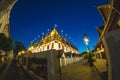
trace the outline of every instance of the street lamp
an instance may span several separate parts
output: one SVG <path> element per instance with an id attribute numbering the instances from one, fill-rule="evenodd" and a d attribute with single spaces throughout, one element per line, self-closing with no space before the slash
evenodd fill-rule
<path id="1" fill-rule="evenodd" d="M 86 35 L 85 33 L 84 36 L 84 41 L 87 47 L 87 48 L 89 55 L 89 60 L 90 66 L 93 66 L 92 59 L 90 52 L 89 45 L 88 47 L 89 40 Z"/>
<path id="2" fill-rule="evenodd" d="M 18 55 L 20 56 L 21 55 L 21 51 L 19 51 Z"/>

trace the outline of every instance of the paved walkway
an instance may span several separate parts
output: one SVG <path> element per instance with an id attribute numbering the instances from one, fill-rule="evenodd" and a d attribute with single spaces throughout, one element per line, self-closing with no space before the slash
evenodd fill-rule
<path id="1" fill-rule="evenodd" d="M 14 61 L 10 61 L 8 65 L 4 68 L 5 69 L 1 71 L 0 74 L 0 80 L 32 80 L 24 71 L 21 67 L 17 62 L 18 61 L 12 60 Z"/>
<path id="2" fill-rule="evenodd" d="M 63 67 L 62 67 L 61 71 L 62 69 L 62 80 L 101 80 L 101 79 L 94 67 L 90 68 L 92 67 L 88 67 L 90 66 L 84 63 L 86 62 L 83 61 L 73 64 Z"/>

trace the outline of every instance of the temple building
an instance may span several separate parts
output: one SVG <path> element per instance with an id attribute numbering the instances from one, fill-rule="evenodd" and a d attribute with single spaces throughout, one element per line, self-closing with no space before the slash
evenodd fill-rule
<path id="1" fill-rule="evenodd" d="M 102 5 L 97 7 L 97 8 L 101 15 L 103 19 L 104 23 L 102 26 L 97 27 L 97 29 L 99 37 L 98 43 L 96 44 L 95 49 L 97 53 L 96 56 L 96 58 L 101 59 L 106 59 L 104 51 L 104 47 L 102 43 L 102 40 L 105 34 L 106 35 L 108 33 L 117 29 L 120 28 L 120 5 L 119 7 L 120 1 L 116 0 L 110 0 L 110 4 Z"/>
<path id="2" fill-rule="evenodd" d="M 4 33 L 8 38 L 10 35 L 10 20 L 9 22 L 10 14 L 11 10 L 14 5 L 15 4 L 17 0 L 0 0 L 0 33 Z"/>
<path id="3" fill-rule="evenodd" d="M 77 48 L 71 44 L 64 38 L 60 36 L 55 27 L 54 28 L 50 33 L 45 36 L 47 37 L 42 37 L 42 40 L 38 43 L 34 44 L 30 46 L 29 51 L 31 51 L 31 53 L 36 53 L 45 51 L 53 49 L 58 50 L 64 50 L 64 53 L 69 53 L 69 52 L 73 54 L 79 54 L 79 52 Z"/>
<path id="4" fill-rule="evenodd" d="M 112 6 L 112 4 L 102 5 L 97 7 L 104 21 L 104 24 L 101 26 L 97 27 L 97 31 L 98 31 L 99 38 L 98 42 L 95 47 L 96 53 L 96 58 L 99 59 L 106 59 L 106 55 L 105 57 L 106 54 L 104 52 L 104 47 L 102 43 L 102 40 L 103 36 L 109 32 L 117 29 L 120 28 L 120 20 L 119 15 L 120 17 L 119 7 L 118 9 L 119 6 L 114 4 L 118 4 L 116 3 L 118 2 L 114 2 L 114 3 Z M 113 8 L 113 5 L 116 6 Z"/>
<path id="5" fill-rule="evenodd" d="M 98 11 L 99 11 L 103 19 L 104 23 L 102 26 L 97 27 L 98 35 L 99 35 L 99 39 L 95 47 L 95 52 L 94 52 L 96 60 L 97 62 L 98 60 L 99 65 L 103 66 L 104 67 L 100 69 L 99 68 L 98 66 L 98 70 L 100 70 L 101 73 L 107 71 L 108 69 L 108 62 L 110 62 L 106 56 L 107 55 L 108 55 L 107 51 L 106 53 L 107 49 L 105 51 L 105 44 L 103 44 L 103 41 L 106 35 L 107 35 L 111 32 L 116 31 L 114 30 L 120 29 L 120 1 L 118 0 L 110 0 L 110 4 L 102 5 L 97 7 Z M 116 36 L 118 36 L 117 34 Z"/>
<path id="6" fill-rule="evenodd" d="M 29 71 L 33 73 L 31 74 L 34 74 L 38 76 L 37 79 L 44 80 L 61 80 L 61 67 L 66 66 L 70 64 L 76 63 L 82 61 L 84 57 L 79 56 L 79 52 L 77 48 L 68 42 L 66 38 L 63 37 L 63 33 L 62 33 L 62 37 L 61 37 L 56 28 L 57 27 L 53 27 L 55 28 L 44 37 L 44 35 L 39 43 L 39 41 L 36 43 L 32 43 L 28 49 L 27 51 L 20 51 L 18 54 L 17 58 L 21 65 L 22 64 L 25 68 L 26 69 L 31 70 Z M 35 38 L 36 41 L 32 40 L 32 41 L 36 42 L 38 40 Z M 60 31 L 62 32 L 64 31 Z M 42 34 L 43 36 L 43 33 Z"/>

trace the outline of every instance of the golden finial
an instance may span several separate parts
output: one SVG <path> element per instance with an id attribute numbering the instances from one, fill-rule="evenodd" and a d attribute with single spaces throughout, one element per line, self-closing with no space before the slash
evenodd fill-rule
<path id="1" fill-rule="evenodd" d="M 42 40 L 44 36 L 44 31 L 42 34 Z"/>
<path id="2" fill-rule="evenodd" d="M 50 29 L 46 30 L 48 31 L 47 34 L 48 36 L 49 34 Z"/>
<path id="3" fill-rule="evenodd" d="M 44 32 L 43 31 L 42 36 L 44 36 Z"/>
<path id="4" fill-rule="evenodd" d="M 50 30 L 51 29 L 48 29 L 48 33 Z"/>
<path id="5" fill-rule="evenodd" d="M 63 30 L 61 30 L 62 36 L 63 39 Z"/>
<path id="6" fill-rule="evenodd" d="M 57 25 L 58 24 L 54 24 L 54 29 L 56 29 Z"/>

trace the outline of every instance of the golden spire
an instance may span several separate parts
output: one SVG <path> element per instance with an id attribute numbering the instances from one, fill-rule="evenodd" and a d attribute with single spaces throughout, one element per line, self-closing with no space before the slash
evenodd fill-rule
<path id="1" fill-rule="evenodd" d="M 42 33 L 42 37 L 41 44 L 44 44 L 53 40 L 61 40 L 61 38 L 57 30 L 56 29 L 57 25 L 55 24 L 54 23 L 54 27 L 53 30 L 49 33 L 51 34 L 48 34 L 45 38 L 44 33 Z M 50 31 L 48 28 L 48 33 Z"/>
<path id="2" fill-rule="evenodd" d="M 57 24 L 54 24 L 54 28 L 56 31 Z"/>
<path id="3" fill-rule="evenodd" d="M 63 39 L 63 30 L 61 30 L 62 36 Z"/>
<path id="4" fill-rule="evenodd" d="M 42 34 L 42 38 L 40 42 L 41 43 L 43 43 L 44 37 L 44 31 Z"/>
<path id="5" fill-rule="evenodd" d="M 51 32 L 51 34 L 50 32 L 51 37 L 56 37 L 54 36 L 58 35 L 58 33 L 56 29 L 57 25 L 55 24 L 54 23 L 54 28 Z"/>
<path id="6" fill-rule="evenodd" d="M 42 34 L 42 40 L 44 37 L 44 31 Z"/>

